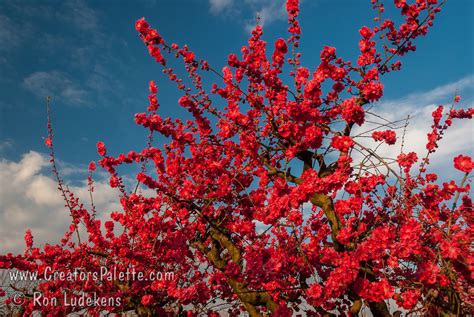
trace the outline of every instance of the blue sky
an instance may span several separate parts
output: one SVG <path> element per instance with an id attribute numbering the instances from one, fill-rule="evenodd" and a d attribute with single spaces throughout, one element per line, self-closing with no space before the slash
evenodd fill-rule
<path id="1" fill-rule="evenodd" d="M 20 237 L 28 226 L 35 227 L 45 238 L 51 238 L 42 225 L 40 218 L 56 217 L 58 230 L 62 230 L 61 202 L 55 197 L 54 184 L 47 168 L 43 138 L 46 134 L 45 96 L 52 95 L 53 121 L 56 139 L 56 151 L 66 178 L 75 179 L 91 160 L 97 159 L 95 145 L 98 140 L 105 141 L 110 152 L 115 154 L 132 149 L 141 149 L 146 143 L 146 131 L 133 123 L 133 114 L 146 111 L 149 80 L 156 80 L 159 87 L 160 112 L 164 116 L 186 116 L 176 101 L 180 96 L 161 74 L 161 68 L 148 55 L 134 28 L 134 21 L 143 16 L 170 42 L 189 45 L 199 58 L 205 58 L 218 70 L 225 65 L 229 52 L 237 53 L 248 38 L 248 32 L 258 12 L 264 24 L 264 38 L 269 42 L 281 36 L 285 37 L 286 23 L 282 1 L 260 0 L 152 0 L 131 2 L 121 1 L 4 1 L 0 1 L 0 167 L 5 172 L 0 187 L 2 202 L 0 212 L 0 244 L 11 250 L 17 247 L 16 237 L 7 238 L 7 228 L 18 228 Z M 417 39 L 418 51 L 403 58 L 403 70 L 384 77 L 385 95 L 379 106 L 381 113 L 396 118 L 411 113 L 420 113 L 419 120 L 428 118 L 431 105 L 450 101 L 457 89 L 463 96 L 463 106 L 474 98 L 473 25 L 474 0 L 448 0 L 427 37 Z M 358 50 L 358 29 L 364 25 L 372 26 L 374 14 L 369 0 L 305 0 L 302 5 L 300 19 L 303 30 L 301 48 L 303 65 L 315 69 L 323 45 L 335 46 L 340 57 L 355 60 Z M 472 125 L 465 125 L 453 135 L 452 146 L 447 152 L 472 148 Z M 426 133 L 415 122 L 412 135 L 413 145 L 420 143 Z M 111 207 L 112 193 L 104 185 L 104 208 Z M 25 221 L 11 219 L 12 214 L 23 214 Z M 39 214 L 28 220 L 30 209 L 34 209 Z M 396 12 L 387 9 L 387 15 L 396 19 Z M 218 80 L 209 73 L 207 84 Z M 79 182 L 77 191 L 85 191 Z M 17 182 L 5 182 L 17 177 Z"/>

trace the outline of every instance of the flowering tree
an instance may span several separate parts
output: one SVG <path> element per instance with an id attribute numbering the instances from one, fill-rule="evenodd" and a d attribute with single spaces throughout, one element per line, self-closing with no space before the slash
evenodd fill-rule
<path id="1" fill-rule="evenodd" d="M 141 316 L 159 316 L 180 314 L 217 316 L 221 310 L 235 316 L 244 310 L 251 316 L 288 316 L 299 313 L 309 316 L 356 315 L 366 306 L 374 316 L 400 315 L 390 308 L 390 303 L 402 310 L 432 315 L 455 315 L 471 313 L 472 307 L 472 202 L 469 196 L 468 176 L 474 166 L 470 157 L 461 155 L 454 158 L 454 180 L 442 183 L 436 174 L 428 172 L 430 155 L 436 151 L 439 141 L 456 119 L 472 118 L 474 111 L 453 108 L 460 101 L 457 96 L 450 108 L 439 106 L 433 113 L 432 131 L 428 135 L 426 153 L 401 153 L 394 159 L 383 158 L 361 141 L 361 136 L 370 136 L 375 141 L 392 145 L 404 135 L 382 125 L 355 137 L 354 126 L 364 127 L 369 105 L 383 96 L 382 75 L 401 69 L 400 57 L 415 50 L 413 39 L 426 34 L 442 4 L 436 0 L 394 1 L 404 19 L 400 25 L 381 17 L 385 7 L 378 0 L 372 0 L 376 15 L 374 27 L 363 26 L 360 30 L 360 54 L 356 62 L 350 62 L 338 57 L 335 48 L 326 46 L 321 50 L 319 66 L 308 68 L 300 65 L 299 41 L 301 35 L 298 0 L 287 0 L 288 38 L 280 38 L 269 49 L 262 39 L 262 27 L 257 24 L 240 56 L 230 53 L 227 66 L 219 73 L 187 47 L 169 43 L 142 18 L 136 22 L 136 29 L 151 55 L 163 68 L 163 72 L 183 94 L 177 103 L 192 114 L 192 120 L 164 118 L 158 114 L 157 85 L 151 81 L 148 112 L 134 115 L 136 123 L 149 130 L 148 145 L 141 151 L 111 156 L 102 141 L 98 143 L 99 165 L 110 173 L 110 186 L 118 189 L 122 209 L 111 212 L 109 221 L 102 224 L 96 217 L 96 207 L 86 208 L 63 183 L 56 168 L 51 123 L 46 144 L 50 149 L 53 169 L 72 219 L 71 226 L 59 244 L 34 247 L 31 232 L 25 234 L 26 248 L 24 255 L 0 255 L 0 267 L 44 274 L 49 266 L 56 272 L 98 272 L 104 267 L 111 271 L 123 272 L 131 268 L 147 275 L 157 271 L 174 273 L 171 280 L 51 279 L 40 281 L 35 289 L 45 298 L 75 298 L 92 293 L 107 299 L 115 297 L 121 301 L 81 308 L 60 304 L 38 305 L 27 291 L 21 305 L 26 315 L 37 309 L 55 315 L 85 309 L 88 313 L 133 311 Z M 136 176 L 138 185 L 129 192 L 115 169 L 123 164 L 137 164 L 141 170 Z M 190 79 L 181 79 L 165 58 L 166 54 L 182 60 Z M 201 73 L 213 73 L 221 80 L 207 93 L 201 80 Z M 156 132 L 170 140 L 161 147 L 154 147 L 153 136 Z M 92 162 L 88 179 L 92 196 L 96 163 Z M 142 194 L 139 188 L 154 192 L 151 196 Z M 81 228 L 85 228 L 86 238 L 81 237 Z"/>

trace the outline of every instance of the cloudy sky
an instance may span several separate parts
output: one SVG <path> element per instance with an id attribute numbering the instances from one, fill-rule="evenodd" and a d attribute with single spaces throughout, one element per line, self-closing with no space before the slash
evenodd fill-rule
<path id="1" fill-rule="evenodd" d="M 170 42 L 189 45 L 199 58 L 206 58 L 217 70 L 225 65 L 229 52 L 239 53 L 258 14 L 264 26 L 265 39 L 269 42 L 285 34 L 286 26 L 283 1 L 261 0 L 150 0 L 134 2 L 116 1 L 5 1 L 0 2 L 0 169 L 0 253 L 22 250 L 24 230 L 31 227 L 37 243 L 49 241 L 54 243 L 67 227 L 69 220 L 51 174 L 43 138 L 46 134 L 45 97 L 51 94 L 57 154 L 63 176 L 82 197 L 87 196 L 84 172 L 89 161 L 98 159 L 94 146 L 99 139 L 105 141 L 111 153 L 115 154 L 132 149 L 139 150 L 146 142 L 146 131 L 134 125 L 132 114 L 145 111 L 147 103 L 147 83 L 152 79 L 158 81 L 160 110 L 164 116 L 187 117 L 176 101 L 180 96 L 162 75 L 159 65 L 153 62 L 134 30 L 134 21 L 143 16 Z M 375 106 L 376 112 L 394 121 L 409 114 L 413 117 L 407 133 L 407 148 L 422 150 L 431 112 L 436 104 L 450 102 L 457 92 L 462 96 L 461 106 L 472 105 L 474 84 L 472 15 L 474 11 L 474 2 L 467 0 L 450 0 L 444 7 L 429 35 L 417 41 L 418 51 L 404 58 L 404 69 L 383 79 L 386 89 L 383 101 Z M 303 64 L 312 70 L 317 63 L 322 45 L 336 46 L 339 56 L 353 60 L 357 53 L 358 29 L 364 25 L 372 25 L 373 12 L 369 0 L 305 0 L 302 6 L 301 22 L 304 34 L 301 46 Z M 465 122 L 448 133 L 443 151 L 433 160 L 436 167 L 450 166 L 454 153 L 472 153 L 473 129 L 471 123 Z M 104 214 L 116 208 L 117 193 L 109 188 L 99 174 L 95 199 Z M 216 78 L 208 77 L 205 83 L 212 83 Z M 382 149 L 390 155 L 394 150 Z M 450 173 L 448 168 L 443 168 L 444 173 Z M 387 9 L 388 16 L 395 13 Z"/>

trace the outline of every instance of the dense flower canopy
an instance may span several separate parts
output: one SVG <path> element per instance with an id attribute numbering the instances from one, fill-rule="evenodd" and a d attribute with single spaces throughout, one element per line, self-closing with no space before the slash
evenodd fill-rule
<path id="1" fill-rule="evenodd" d="M 404 20 L 399 24 L 383 16 L 384 4 L 373 0 L 376 27 L 360 27 L 360 54 L 355 62 L 342 59 L 334 47 L 322 47 L 319 66 L 302 67 L 298 50 L 301 37 L 298 0 L 287 0 L 288 38 L 279 38 L 270 46 L 263 39 L 263 27 L 257 24 L 240 54 L 229 54 L 227 66 L 220 72 L 194 54 L 189 47 L 167 42 L 143 17 L 135 26 L 149 53 L 181 92 L 178 104 L 190 113 L 192 120 L 164 118 L 159 114 L 158 88 L 154 81 L 150 82 L 148 112 L 135 114 L 135 122 L 150 131 L 145 149 L 111 156 L 104 142 L 98 142 L 99 165 L 110 174 L 110 186 L 118 189 L 121 209 L 112 211 L 109 219 L 103 223 L 95 217 L 95 207 L 87 208 L 63 183 L 56 170 L 51 123 L 45 144 L 51 149 L 51 158 L 72 222 L 60 244 L 34 247 L 31 231 L 25 234 L 26 249 L 23 255 L 0 255 L 0 268 L 33 271 L 42 275 L 51 266 L 58 272 L 99 272 L 103 266 L 110 271 L 123 272 L 131 268 L 148 276 L 154 272 L 174 272 L 174 278 L 167 280 L 41 280 L 36 287 L 45 298 L 78 297 L 93 293 L 105 298 L 120 298 L 120 305 L 113 301 L 86 308 L 89 313 L 134 311 L 141 316 L 159 316 L 187 312 L 188 316 L 205 315 L 216 316 L 223 310 L 234 316 L 245 310 L 251 316 L 260 316 L 268 312 L 275 316 L 288 316 L 298 313 L 313 316 L 337 314 L 357 315 L 365 305 L 376 316 L 393 316 L 387 301 L 395 302 L 400 309 L 428 314 L 466 314 L 472 311 L 472 205 L 468 176 L 473 168 L 472 158 L 461 154 L 453 159 L 453 180 L 439 183 L 437 174 L 428 172 L 430 155 L 437 150 L 439 141 L 456 120 L 473 118 L 473 109 L 454 109 L 461 99 L 455 97 L 452 107 L 439 106 L 433 113 L 433 126 L 427 137 L 426 153 L 400 153 L 396 158 L 384 159 L 352 134 L 354 126 L 365 126 L 368 105 L 383 97 L 382 76 L 401 69 L 400 57 L 416 49 L 414 39 L 427 33 L 442 5 L 437 0 L 393 1 Z M 55 315 L 72 312 L 78 308 L 65 305 L 38 305 L 27 295 L 21 305 L 26 316 L 37 309 Z M 127 190 L 117 168 L 128 163 L 140 166 L 136 189 Z M 364 135 L 375 141 L 393 145 L 403 134 L 383 126 Z M 168 55 L 182 60 L 189 77 L 182 79 L 166 59 Z M 207 92 L 201 74 L 217 76 L 220 81 Z M 162 146 L 154 146 L 153 137 L 156 132 L 170 141 Z M 91 161 L 89 181 L 91 196 L 96 163 Z M 152 196 L 141 193 L 140 188 L 153 192 Z M 80 235 L 81 227 L 86 228 L 86 238 Z M 358 153 L 363 155 L 362 161 L 355 160 Z"/>

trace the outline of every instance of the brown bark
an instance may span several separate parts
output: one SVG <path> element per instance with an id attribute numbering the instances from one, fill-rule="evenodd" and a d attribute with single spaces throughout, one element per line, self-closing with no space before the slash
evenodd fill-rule
<path id="1" fill-rule="evenodd" d="M 198 241 L 193 244 L 196 248 L 205 254 L 213 265 L 213 266 L 222 271 L 228 263 L 228 260 L 223 259 L 221 256 L 221 246 L 227 250 L 233 262 L 241 266 L 242 255 L 240 250 L 228 236 L 215 228 L 210 229 L 211 247 L 207 249 L 202 242 Z M 240 282 L 233 278 L 229 277 L 228 282 L 234 292 L 245 307 L 251 317 L 257 317 L 262 315 L 257 307 L 264 306 L 271 312 L 273 312 L 277 309 L 278 305 L 273 299 L 271 295 L 267 292 L 263 292 L 250 290 L 245 282 Z"/>
<path id="2" fill-rule="evenodd" d="M 385 302 L 383 301 L 379 301 L 381 302 L 368 302 L 368 305 L 373 316 L 376 317 L 392 317 Z"/>

